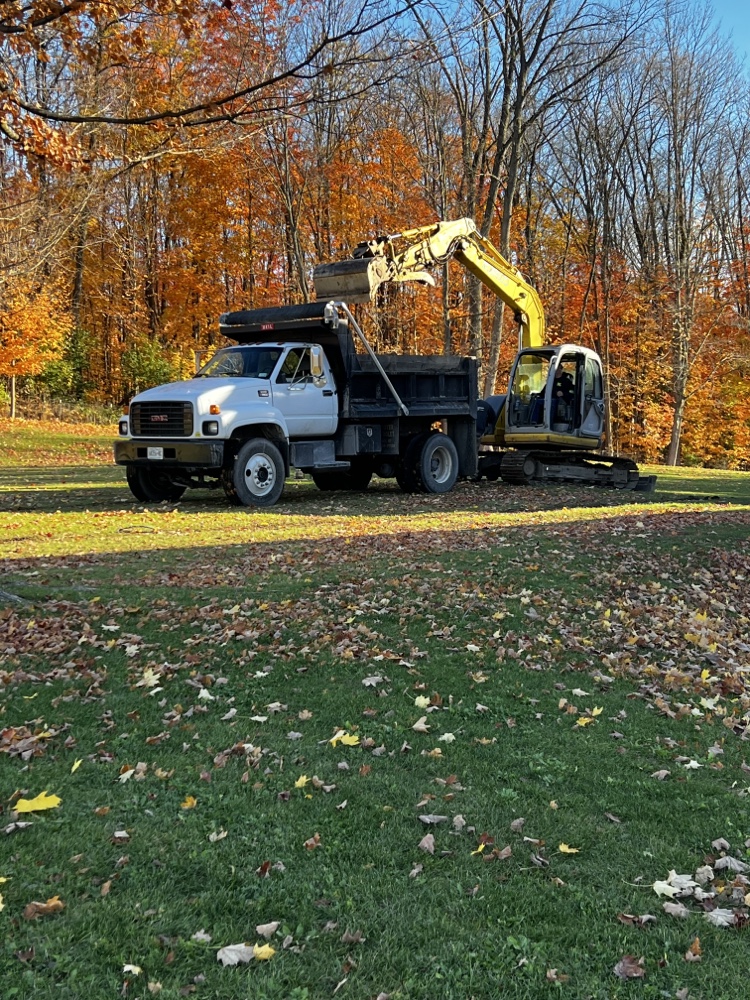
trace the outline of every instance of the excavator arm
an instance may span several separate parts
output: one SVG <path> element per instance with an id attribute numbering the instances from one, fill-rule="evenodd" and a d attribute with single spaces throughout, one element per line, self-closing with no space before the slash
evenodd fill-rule
<path id="1" fill-rule="evenodd" d="M 545 328 L 544 311 L 538 293 L 478 230 L 472 218 L 465 218 L 453 221 L 444 221 L 359 243 L 349 260 L 319 265 L 314 269 L 313 277 L 317 299 L 341 298 L 351 302 L 373 300 L 379 286 L 387 282 L 416 281 L 432 285 L 436 284 L 429 269 L 452 258 L 459 262 L 514 311 L 520 330 L 520 348 L 541 346 L 544 342 Z"/>

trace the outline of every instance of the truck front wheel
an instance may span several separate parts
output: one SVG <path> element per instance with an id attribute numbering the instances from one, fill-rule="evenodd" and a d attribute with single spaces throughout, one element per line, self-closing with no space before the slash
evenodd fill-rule
<path id="1" fill-rule="evenodd" d="M 436 494 L 447 493 L 453 488 L 458 478 L 459 462 L 458 452 L 451 438 L 442 433 L 438 432 L 429 436 L 425 442 L 420 453 L 418 469 L 421 481 L 426 492 Z"/>
<path id="2" fill-rule="evenodd" d="M 264 438 L 256 438 L 247 442 L 240 448 L 235 460 L 232 477 L 233 484 L 237 499 L 244 506 L 271 507 L 278 501 L 284 489 L 285 471 L 284 461 L 279 450 L 274 443 Z"/>
<path id="3" fill-rule="evenodd" d="M 172 482 L 163 470 L 127 465 L 126 470 L 126 478 L 131 492 L 139 501 L 146 502 L 178 501 L 184 493 L 186 488 Z"/>

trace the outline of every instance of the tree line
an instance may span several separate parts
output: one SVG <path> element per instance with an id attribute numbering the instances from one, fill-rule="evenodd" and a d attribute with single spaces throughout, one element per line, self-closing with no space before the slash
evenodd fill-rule
<path id="1" fill-rule="evenodd" d="M 601 354 L 607 375 L 609 447 L 641 459 L 746 468 L 750 462 L 750 283 L 748 74 L 709 8 L 695 1 L 473 0 L 461 5 L 433 1 L 159 0 L 23 4 L 4 4 L 0 74 L 0 284 L 0 377 L 14 378 L 26 393 L 118 403 L 151 384 L 191 372 L 197 354 L 219 346 L 219 313 L 314 298 L 310 277 L 314 263 L 346 256 L 360 239 L 468 215 L 541 292 L 551 341 L 583 343 Z M 357 307 L 377 349 L 415 353 L 472 353 L 479 358 L 483 393 L 502 390 L 517 345 L 512 316 L 455 263 L 447 263 L 437 289 L 384 289 L 376 309 Z"/>

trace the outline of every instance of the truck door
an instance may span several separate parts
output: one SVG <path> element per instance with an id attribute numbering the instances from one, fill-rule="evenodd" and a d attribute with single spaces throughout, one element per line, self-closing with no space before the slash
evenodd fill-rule
<path id="1" fill-rule="evenodd" d="M 605 408 L 602 371 L 598 358 L 588 356 L 585 360 L 581 406 L 581 425 L 580 430 L 581 436 L 601 439 L 604 428 L 604 418 Z"/>
<path id="2" fill-rule="evenodd" d="M 338 404 L 335 386 L 328 367 L 324 363 L 322 376 L 316 378 L 311 375 L 310 348 L 292 347 L 285 355 L 274 379 L 272 389 L 274 406 L 280 410 L 286 419 L 290 437 L 315 437 L 333 434 L 337 426 Z"/>

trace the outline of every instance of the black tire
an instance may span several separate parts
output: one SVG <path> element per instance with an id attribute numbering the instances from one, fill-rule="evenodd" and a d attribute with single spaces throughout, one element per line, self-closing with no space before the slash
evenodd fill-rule
<path id="1" fill-rule="evenodd" d="M 441 494 L 449 492 L 455 485 L 458 477 L 459 465 L 459 459 L 457 449 L 451 438 L 439 431 L 430 435 L 424 443 L 420 453 L 418 469 L 423 488 L 426 492 L 434 494 Z"/>
<path id="2" fill-rule="evenodd" d="M 422 492 L 424 488 L 419 472 L 419 460 L 423 446 L 428 438 L 428 434 L 420 434 L 411 439 L 404 450 L 396 470 L 396 481 L 403 492 L 410 493 Z"/>
<path id="3" fill-rule="evenodd" d="M 235 459 L 232 476 L 233 487 L 240 504 L 249 507 L 271 507 L 280 499 L 284 488 L 285 474 L 284 460 L 277 446 L 264 437 L 248 440 L 240 449 Z"/>
<path id="4" fill-rule="evenodd" d="M 174 483 L 163 470 L 136 466 L 126 466 L 126 472 L 127 482 L 132 494 L 141 502 L 154 502 L 158 503 L 163 501 L 176 502 L 181 498 L 185 491 L 186 487 Z"/>

